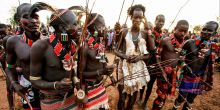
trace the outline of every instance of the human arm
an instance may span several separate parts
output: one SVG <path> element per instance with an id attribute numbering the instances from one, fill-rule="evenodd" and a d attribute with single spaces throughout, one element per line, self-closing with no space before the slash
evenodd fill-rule
<path id="1" fill-rule="evenodd" d="M 128 31 L 127 29 L 122 29 L 119 34 L 118 37 L 119 38 L 117 42 L 115 43 L 117 43 L 117 47 L 114 51 L 115 55 L 121 58 L 122 59 L 126 59 L 129 57 L 125 54 L 126 50 L 126 45 L 125 36 Z"/>
<path id="2" fill-rule="evenodd" d="M 211 54 L 209 58 L 210 58 L 210 59 L 208 63 L 208 70 L 206 74 L 207 74 L 206 77 L 204 85 L 205 85 L 204 90 L 208 91 L 212 90 L 213 83 L 213 79 L 214 67 L 214 61 L 215 59 L 213 55 L 215 54 L 211 52 Z"/>
<path id="3" fill-rule="evenodd" d="M 18 39 L 14 37 L 14 38 L 9 39 L 7 43 L 5 45 L 7 49 L 7 55 L 6 59 L 7 67 L 5 71 L 6 71 L 6 74 L 11 84 L 15 90 L 18 95 L 22 97 L 24 97 L 25 93 L 26 93 L 26 89 L 19 84 L 18 79 L 18 75 L 16 71 L 16 64 L 17 56 L 15 50 L 17 40 L 20 40 Z"/>
<path id="4" fill-rule="evenodd" d="M 3 38 L 3 46 L 6 52 L 6 45 L 7 41 L 10 36 L 7 36 Z"/>
<path id="5" fill-rule="evenodd" d="M 89 53 L 88 52 L 88 48 L 89 50 L 88 46 L 85 46 L 85 48 L 81 48 L 80 51 L 83 51 L 83 55 L 81 52 L 80 56 L 81 58 L 79 62 L 78 60 L 78 68 L 79 72 L 77 73 L 81 74 L 82 72 L 83 78 L 89 78 L 87 79 L 91 78 L 98 77 L 102 75 L 109 75 L 113 72 L 114 68 L 113 66 L 107 66 L 104 64 L 101 66 L 104 68 L 94 69 L 92 70 L 94 71 L 89 71 L 85 68 L 88 66 L 87 64 L 89 60 L 88 59 L 89 55 L 91 57 L 95 57 L 95 54 Z"/>
<path id="6" fill-rule="evenodd" d="M 30 60 L 30 80 L 34 87 L 35 87 L 41 90 L 62 90 L 67 91 L 72 88 L 72 85 L 70 83 L 66 83 L 61 81 L 56 81 L 50 82 L 43 79 L 42 78 L 42 74 L 43 70 L 45 67 L 43 65 L 44 56 L 47 48 L 48 48 L 47 42 L 43 40 L 37 40 L 32 46 L 30 52 L 31 59 Z"/>

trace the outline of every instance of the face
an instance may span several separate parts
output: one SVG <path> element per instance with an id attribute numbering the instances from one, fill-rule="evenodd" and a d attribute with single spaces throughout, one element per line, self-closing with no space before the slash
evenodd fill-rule
<path id="1" fill-rule="evenodd" d="M 0 46 L 2 43 L 3 39 L 7 34 L 7 28 L 0 28 Z"/>
<path id="2" fill-rule="evenodd" d="M 165 22 L 165 18 L 162 16 L 158 16 L 155 22 L 156 28 L 161 29 L 163 27 Z"/>
<path id="3" fill-rule="evenodd" d="M 162 32 L 163 35 L 168 35 L 168 34 L 167 30 L 163 29 Z"/>
<path id="4" fill-rule="evenodd" d="M 33 32 L 37 32 L 41 31 L 38 29 L 40 29 L 40 25 L 39 16 L 36 14 L 34 14 L 30 17 L 28 13 L 28 11 L 31 9 L 29 8 L 31 7 L 27 6 L 22 10 L 22 14 L 20 19 L 20 23 L 22 27 L 25 31 Z"/>
<path id="5" fill-rule="evenodd" d="M 65 15 L 65 16 L 62 17 L 62 21 L 66 24 L 65 25 L 64 27 L 67 34 L 69 38 L 74 39 L 76 39 L 77 35 L 77 27 L 78 29 L 77 24 L 76 15 L 70 11 L 67 11 Z"/>
<path id="6" fill-rule="evenodd" d="M 142 10 L 134 10 L 133 13 L 132 17 L 131 15 L 132 24 L 134 28 L 140 28 L 140 25 L 144 17 L 144 14 Z"/>
<path id="7" fill-rule="evenodd" d="M 189 26 L 185 24 L 184 26 L 184 24 L 180 24 L 180 25 L 176 27 L 174 34 L 177 39 L 183 39 L 186 34 L 187 34 Z"/>
<path id="8" fill-rule="evenodd" d="M 8 29 L 4 27 L 5 28 L 0 28 L 0 39 L 2 39 L 7 35 L 8 31 Z"/>
<path id="9" fill-rule="evenodd" d="M 215 32 L 216 26 L 218 25 L 214 24 L 206 24 L 203 28 L 201 32 L 201 39 L 205 40 L 209 40 L 211 36 L 213 36 Z"/>
<path id="10" fill-rule="evenodd" d="M 90 31 L 94 31 L 92 33 L 97 35 L 99 37 L 104 37 L 105 26 L 105 22 L 103 17 L 99 16 L 98 17 L 94 22 L 94 24 L 93 22 L 91 26 L 94 28 Z M 97 32 L 99 33 L 94 33 Z"/>

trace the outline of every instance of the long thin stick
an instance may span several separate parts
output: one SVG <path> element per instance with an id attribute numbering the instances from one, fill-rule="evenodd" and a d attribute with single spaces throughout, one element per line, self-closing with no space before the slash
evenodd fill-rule
<path id="1" fill-rule="evenodd" d="M 123 0 L 122 6 L 120 12 L 118 20 L 118 24 L 119 23 L 121 14 L 122 12 L 125 1 L 126 0 Z"/>
<path id="2" fill-rule="evenodd" d="M 168 31 L 176 19 L 182 9 L 190 0 L 187 0 L 184 4 L 179 10 L 174 19 L 171 23 L 169 27 L 168 26 Z"/>
<path id="3" fill-rule="evenodd" d="M 127 16 L 124 24 L 126 24 L 127 23 L 128 15 Z M 131 6 L 132 8 L 134 1 L 134 0 L 133 0 Z"/>

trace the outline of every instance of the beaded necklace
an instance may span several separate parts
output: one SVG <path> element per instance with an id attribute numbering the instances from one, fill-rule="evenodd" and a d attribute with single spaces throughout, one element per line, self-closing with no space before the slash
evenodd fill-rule
<path id="1" fill-rule="evenodd" d="M 180 48 L 182 48 L 182 44 L 180 42 L 179 44 L 179 40 L 178 42 L 174 35 L 172 36 L 171 37 L 171 44 L 173 45 L 174 49 L 178 54 L 179 51 L 180 53 L 182 49 Z"/>
<path id="2" fill-rule="evenodd" d="M 22 39 L 30 46 L 32 46 L 33 42 L 34 41 L 26 37 L 25 33 L 22 34 Z"/>
<path id="3" fill-rule="evenodd" d="M 103 43 L 102 45 L 102 42 L 100 38 L 99 37 L 100 42 L 98 44 L 97 40 L 94 40 L 96 39 L 92 36 L 89 36 L 86 41 L 90 49 L 94 49 L 98 52 L 97 53 L 96 59 L 99 59 L 100 62 L 106 62 L 105 57 L 105 53 L 104 55 L 105 47 Z"/>
<path id="4" fill-rule="evenodd" d="M 152 34 L 152 35 L 155 39 L 156 46 L 158 47 L 160 43 L 162 36 L 163 35 L 159 32 L 157 32 L 154 28 Z"/>
<path id="5" fill-rule="evenodd" d="M 71 45 L 71 49 L 72 50 L 68 51 L 62 46 L 62 44 L 54 34 L 52 34 L 49 39 L 49 41 L 53 48 L 56 55 L 57 56 L 58 56 L 60 60 L 69 60 L 71 56 L 71 54 L 74 54 L 76 49 L 74 44 L 72 42 Z"/>
<path id="6" fill-rule="evenodd" d="M 200 44 L 201 40 L 201 38 L 202 37 L 198 36 L 195 43 L 196 43 L 197 46 L 199 46 L 199 48 L 208 48 L 210 45 L 210 40 L 206 41 L 204 41 L 201 43 Z"/>

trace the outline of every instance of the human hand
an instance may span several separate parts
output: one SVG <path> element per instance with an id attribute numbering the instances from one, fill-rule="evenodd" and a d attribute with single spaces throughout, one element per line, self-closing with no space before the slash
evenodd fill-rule
<path id="1" fill-rule="evenodd" d="M 146 30 L 150 29 L 147 21 L 147 19 L 144 15 L 144 19 L 143 17 L 142 22 L 144 25 L 144 29 L 148 29 Z"/>
<path id="2" fill-rule="evenodd" d="M 135 58 L 135 56 L 133 55 L 129 55 L 131 56 L 127 56 L 126 58 L 129 63 L 131 63 L 131 60 Z"/>
<path id="3" fill-rule="evenodd" d="M 106 66 L 104 69 L 103 75 L 108 75 L 108 76 L 113 73 L 114 69 L 114 66 L 112 65 L 110 66 Z"/>
<path id="4" fill-rule="evenodd" d="M 113 75 L 111 75 L 109 76 L 111 81 L 113 85 L 114 86 L 115 86 L 117 81 L 115 79 Z"/>
<path id="5" fill-rule="evenodd" d="M 78 83 L 75 83 L 75 86 L 78 91 L 80 88 L 80 82 L 76 82 Z"/>
<path id="6" fill-rule="evenodd" d="M 13 86 L 17 94 L 23 98 L 24 98 L 27 91 L 28 90 L 19 84 L 17 83 L 12 83 Z"/>
<path id="7" fill-rule="evenodd" d="M 130 56 L 129 59 L 130 63 L 135 63 L 141 60 L 142 60 L 142 56 L 140 55 L 132 55 L 134 56 Z"/>

